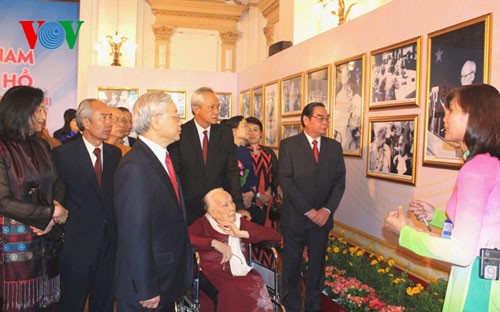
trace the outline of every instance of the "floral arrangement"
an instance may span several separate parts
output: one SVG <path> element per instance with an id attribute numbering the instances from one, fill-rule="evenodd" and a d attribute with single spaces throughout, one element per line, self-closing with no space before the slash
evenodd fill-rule
<path id="1" fill-rule="evenodd" d="M 433 281 L 424 287 L 423 283 L 409 277 L 407 273 L 397 268 L 394 261 L 390 259 L 386 262 L 383 257 L 370 253 L 369 248 L 365 249 L 350 245 L 341 237 L 330 235 L 328 245 L 326 259 L 326 268 L 325 291 L 328 296 L 348 311 L 381 311 L 385 312 L 394 311 L 410 311 L 427 312 L 441 311 L 447 284 L 446 280 L 441 279 Z M 307 251 L 304 252 L 305 265 L 307 265 Z"/>

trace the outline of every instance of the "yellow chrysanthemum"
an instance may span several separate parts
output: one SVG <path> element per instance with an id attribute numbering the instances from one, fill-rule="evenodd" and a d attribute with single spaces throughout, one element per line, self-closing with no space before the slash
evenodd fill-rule
<path id="1" fill-rule="evenodd" d="M 371 265 L 373 266 L 378 264 L 378 261 L 374 259 L 374 260 L 371 261 L 370 264 Z"/>
<path id="2" fill-rule="evenodd" d="M 391 259 L 391 260 L 388 261 L 388 265 L 390 266 L 394 266 L 395 265 L 395 261 Z"/>
<path id="3" fill-rule="evenodd" d="M 382 274 L 386 272 L 385 271 L 384 269 L 378 269 L 377 272 Z"/>
<path id="4" fill-rule="evenodd" d="M 334 253 L 337 253 L 341 250 L 337 247 L 334 247 L 333 250 Z"/>
<path id="5" fill-rule="evenodd" d="M 362 250 L 359 251 L 355 254 L 359 257 L 363 255 L 364 253 L 364 251 Z"/>

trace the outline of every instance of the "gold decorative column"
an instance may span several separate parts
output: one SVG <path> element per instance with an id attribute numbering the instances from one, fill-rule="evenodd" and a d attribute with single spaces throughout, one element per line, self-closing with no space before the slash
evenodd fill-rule
<path id="1" fill-rule="evenodd" d="M 268 47 L 272 44 L 273 44 L 274 40 L 274 30 L 275 26 L 273 25 L 269 26 L 264 27 L 263 31 L 266 38 L 266 43 Z"/>
<path id="2" fill-rule="evenodd" d="M 237 31 L 219 31 L 221 42 L 221 72 L 234 72 L 236 68 L 235 52 L 236 42 L 238 40 L 240 33 Z"/>
<path id="3" fill-rule="evenodd" d="M 160 25 L 154 24 L 152 28 L 155 35 L 155 68 L 170 68 L 170 39 L 175 27 L 171 26 Z"/>
<path id="4" fill-rule="evenodd" d="M 266 43 L 268 47 L 274 43 L 274 35 L 276 22 L 277 24 L 279 20 L 279 0 L 260 0 L 257 4 L 257 6 L 261 11 L 264 17 L 267 20 L 266 25 L 263 30 L 264 34 L 266 38 Z"/>

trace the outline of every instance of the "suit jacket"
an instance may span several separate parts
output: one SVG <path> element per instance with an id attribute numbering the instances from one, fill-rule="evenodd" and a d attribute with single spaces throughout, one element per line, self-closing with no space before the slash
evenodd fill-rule
<path id="1" fill-rule="evenodd" d="M 182 196 L 182 189 L 179 182 L 181 198 L 180 205 L 177 198 L 169 176 L 158 159 L 147 145 L 139 139 L 135 143 L 134 147 L 122 160 L 116 173 L 115 186 L 115 198 L 118 227 L 118 246 L 115 269 L 115 276 L 116 296 L 121 300 L 130 300 L 135 302 L 152 298 L 160 294 L 161 303 L 169 303 L 181 297 L 185 290 L 191 286 L 192 280 L 192 261 L 193 257 L 184 212 L 184 202 Z"/>
<path id="2" fill-rule="evenodd" d="M 341 145 L 334 140 L 326 137 L 321 137 L 319 163 L 316 163 L 311 147 L 304 133 L 281 140 L 279 156 L 279 181 L 284 193 L 284 199 L 282 208 L 281 221 L 281 226 L 297 228 L 317 226 L 303 214 L 313 208 L 319 209 L 326 206 L 334 214 L 338 206 L 345 190 L 345 178 L 346 172 Z M 333 216 L 324 226 L 329 230 L 333 227 Z"/>
<path id="3" fill-rule="evenodd" d="M 204 165 L 201 144 L 194 120 L 191 120 L 182 126 L 182 130 L 180 140 L 172 144 L 168 147 L 176 172 L 180 177 L 183 188 L 186 201 L 186 209 L 188 224 L 191 224 L 195 220 L 204 214 L 202 199 L 207 192 L 215 188 L 222 187 L 230 193 L 235 204 L 237 210 L 244 208 L 241 191 L 239 171 L 236 154 L 234 150 L 234 142 L 232 134 L 228 127 L 217 125 L 211 125 L 208 149 L 207 166 Z"/>
<path id="4" fill-rule="evenodd" d="M 69 210 L 69 215 L 65 228 L 65 243 L 61 253 L 62 261 L 74 264 L 88 265 L 95 263 L 100 243 L 107 232 L 107 237 L 111 240 L 112 246 L 115 246 L 116 238 L 116 220 L 113 205 L 113 182 L 115 171 L 121 158 L 121 153 L 118 148 L 103 142 L 103 159 L 102 190 L 99 186 L 92 162 L 81 135 L 74 140 L 54 149 L 54 160 L 60 176 L 66 187 L 65 201 L 61 204 Z"/>
<path id="5" fill-rule="evenodd" d="M 131 146 L 132 148 L 135 143 L 137 139 L 135 137 L 129 136 L 128 135 L 128 140 L 130 148 Z"/>

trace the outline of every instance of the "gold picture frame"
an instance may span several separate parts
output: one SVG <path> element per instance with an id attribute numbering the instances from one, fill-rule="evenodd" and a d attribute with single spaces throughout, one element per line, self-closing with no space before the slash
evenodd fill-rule
<path id="1" fill-rule="evenodd" d="M 302 132 L 302 127 L 300 119 L 295 121 L 288 121 L 284 122 L 284 120 L 281 124 L 281 140 L 285 139 L 291 136 L 299 134 Z"/>
<path id="2" fill-rule="evenodd" d="M 473 83 L 489 83 L 489 76 L 491 45 L 491 14 L 487 14 L 429 34 L 428 39 L 428 53 L 426 95 L 426 111 L 424 139 L 423 165 L 455 169 L 459 169 L 463 163 L 462 156 L 463 152 L 457 144 L 445 141 L 444 116 L 445 112 L 444 105 L 445 97 L 452 88 Z"/>
<path id="3" fill-rule="evenodd" d="M 369 109 L 379 108 L 409 106 L 419 106 L 421 55 L 421 37 L 417 37 L 370 52 L 370 90 Z"/>
<path id="4" fill-rule="evenodd" d="M 264 108 L 263 101 L 264 100 L 263 95 L 263 90 L 264 92 L 263 86 L 259 86 L 254 88 L 253 87 L 251 94 L 251 115 L 256 118 L 260 120 L 263 124 L 265 119 L 263 112 Z"/>
<path id="5" fill-rule="evenodd" d="M 251 116 L 251 89 L 247 89 L 240 92 L 240 101 L 239 103 L 240 107 L 239 111 L 242 116 L 246 118 L 250 116 Z"/>
<path id="6" fill-rule="evenodd" d="M 232 115 L 232 103 L 233 99 L 232 98 L 233 96 L 231 92 L 215 92 L 217 97 L 218 97 L 220 106 L 219 111 L 219 118 L 223 119 L 227 119 L 231 117 Z"/>
<path id="7" fill-rule="evenodd" d="M 306 71 L 305 76 L 305 94 L 304 98 L 306 104 L 313 102 L 319 102 L 324 104 L 328 111 L 332 111 L 328 109 L 330 105 L 330 100 L 331 86 L 330 82 L 331 72 L 331 64 L 311 69 Z"/>
<path id="8" fill-rule="evenodd" d="M 174 102 L 177 108 L 177 111 L 181 119 L 186 119 L 187 112 L 186 108 L 187 98 L 187 91 L 179 90 L 173 90 L 151 89 L 147 89 L 147 92 L 165 92 L 169 94 Z"/>
<path id="9" fill-rule="evenodd" d="M 280 107 L 279 82 L 277 79 L 276 81 L 270 82 L 264 85 L 264 97 L 263 95 L 264 103 L 264 117 L 262 121 L 264 125 L 264 145 L 274 148 L 278 148 L 279 144 L 280 136 L 279 137 Z"/>
<path id="10" fill-rule="evenodd" d="M 412 115 L 373 117 L 369 118 L 369 141 L 367 160 L 367 168 L 366 172 L 367 176 L 377 178 L 415 185 L 416 183 L 416 166 L 418 134 L 418 115 L 414 114 Z"/>
<path id="11" fill-rule="evenodd" d="M 282 107 L 281 114 L 283 116 L 293 116 L 300 115 L 302 110 L 303 104 L 303 89 L 304 73 L 300 73 L 292 75 L 286 77 L 281 80 L 280 93 L 281 98 L 282 102 L 281 109 Z"/>
<path id="12" fill-rule="evenodd" d="M 343 149 L 344 156 L 362 157 L 364 132 L 364 114 L 365 92 L 365 71 L 366 57 L 364 53 L 353 57 L 336 62 L 334 71 L 335 75 L 334 84 L 332 117 L 333 115 L 332 130 L 332 137 L 341 144 Z"/>

